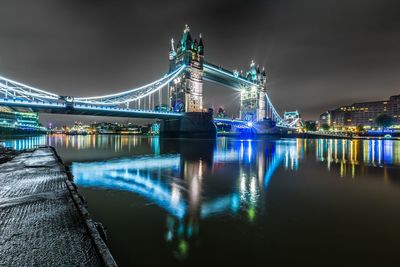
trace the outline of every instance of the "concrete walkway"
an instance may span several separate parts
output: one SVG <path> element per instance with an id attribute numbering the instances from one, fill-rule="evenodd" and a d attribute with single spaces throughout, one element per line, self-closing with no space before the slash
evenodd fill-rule
<path id="1" fill-rule="evenodd" d="M 90 218 L 72 183 L 68 180 L 68 176 L 60 160 L 51 148 L 39 148 L 32 152 L 22 153 L 10 161 L 0 165 L 0 266 L 112 266 L 116 265 L 108 249 L 97 231 L 94 223 Z"/>

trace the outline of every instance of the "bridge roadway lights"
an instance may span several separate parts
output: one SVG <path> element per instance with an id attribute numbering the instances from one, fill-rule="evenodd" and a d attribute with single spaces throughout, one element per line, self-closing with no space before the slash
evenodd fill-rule
<path id="1" fill-rule="evenodd" d="M 211 113 L 205 112 L 186 112 L 179 118 L 170 118 L 161 120 L 160 131 L 160 137 L 169 138 L 193 138 L 212 139 L 216 139 L 217 135 L 217 130 L 215 125 L 213 121 L 213 117 Z"/>

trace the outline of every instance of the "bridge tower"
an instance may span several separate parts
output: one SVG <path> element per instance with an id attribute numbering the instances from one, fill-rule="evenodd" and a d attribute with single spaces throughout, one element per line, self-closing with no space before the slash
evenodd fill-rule
<path id="1" fill-rule="evenodd" d="M 171 83 L 169 93 L 170 105 L 175 112 L 203 112 L 203 70 L 204 50 L 204 46 L 201 34 L 200 33 L 199 40 L 195 39 L 193 40 L 190 33 L 190 28 L 186 24 L 182 37 L 180 41 L 178 41 L 175 48 L 173 39 L 171 39 L 171 46 L 169 54 L 169 73 L 184 65 L 187 66 L 184 72 Z"/>
<path id="2" fill-rule="evenodd" d="M 252 81 L 256 85 L 247 87 L 241 92 L 240 109 L 240 115 L 241 119 L 246 121 L 253 122 L 261 121 L 266 118 L 268 118 L 266 102 L 265 96 L 266 90 L 266 74 L 264 68 L 261 72 L 259 65 L 257 68 L 253 60 L 250 65 L 250 68 L 246 75 L 248 80 Z"/>
<path id="3" fill-rule="evenodd" d="M 175 137 L 216 138 L 216 128 L 213 122 L 212 114 L 203 110 L 203 76 L 204 46 L 201 34 L 198 39 L 192 39 L 190 32 L 190 28 L 186 25 L 184 29 L 182 37 L 175 46 L 173 39 L 171 39 L 171 46 L 169 54 L 169 73 L 185 65 L 185 70 L 169 84 L 169 97 L 171 109 L 175 112 L 181 112 L 185 114 L 179 119 L 165 119 L 161 121 L 160 132 L 160 137 Z"/>

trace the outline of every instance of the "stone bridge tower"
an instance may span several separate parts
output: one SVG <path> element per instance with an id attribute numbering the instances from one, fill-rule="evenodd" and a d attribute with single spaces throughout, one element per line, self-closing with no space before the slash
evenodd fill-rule
<path id="1" fill-rule="evenodd" d="M 171 109 L 175 112 L 183 112 L 182 117 L 178 119 L 174 118 L 161 120 L 160 129 L 160 137 L 166 137 L 205 138 L 212 139 L 216 139 L 216 128 L 213 119 L 212 113 L 204 112 L 203 101 L 203 73 L 204 47 L 201 34 L 198 39 L 192 39 L 189 28 L 186 24 L 181 40 L 175 45 L 173 39 L 171 39 L 171 46 L 169 54 L 169 73 L 184 65 L 186 66 L 184 71 L 169 84 L 169 97 Z"/>
<path id="2" fill-rule="evenodd" d="M 265 95 L 266 89 L 266 74 L 264 68 L 261 72 L 259 65 L 257 68 L 253 60 L 250 65 L 250 69 L 247 73 L 247 79 L 251 81 L 257 85 L 247 87 L 241 92 L 240 109 L 240 115 L 241 119 L 247 121 L 251 122 L 262 121 L 263 119 L 268 117 L 267 110 Z"/>
<path id="3" fill-rule="evenodd" d="M 170 105 L 175 112 L 203 112 L 203 69 L 204 47 L 201 35 L 199 36 L 199 40 L 191 38 L 190 29 L 186 24 L 181 40 L 175 45 L 173 39 L 171 39 L 171 46 L 169 54 L 169 72 L 171 72 L 185 64 L 187 66 L 184 72 L 172 82 L 169 87 L 169 93 Z"/>

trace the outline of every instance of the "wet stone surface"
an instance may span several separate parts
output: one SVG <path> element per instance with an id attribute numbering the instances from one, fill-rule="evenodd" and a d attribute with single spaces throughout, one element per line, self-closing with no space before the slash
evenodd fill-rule
<path id="1" fill-rule="evenodd" d="M 32 152 L 22 153 L 6 163 L 0 164 L 0 266 L 100 266 L 102 263 L 90 235 L 66 185 L 67 175 L 50 148 L 41 148 Z"/>
<path id="2" fill-rule="evenodd" d="M 12 149 L 7 148 L 3 147 L 3 146 L 0 140 L 0 164 L 3 163 L 4 163 L 10 160 L 18 154 L 19 154 L 18 152 Z"/>

